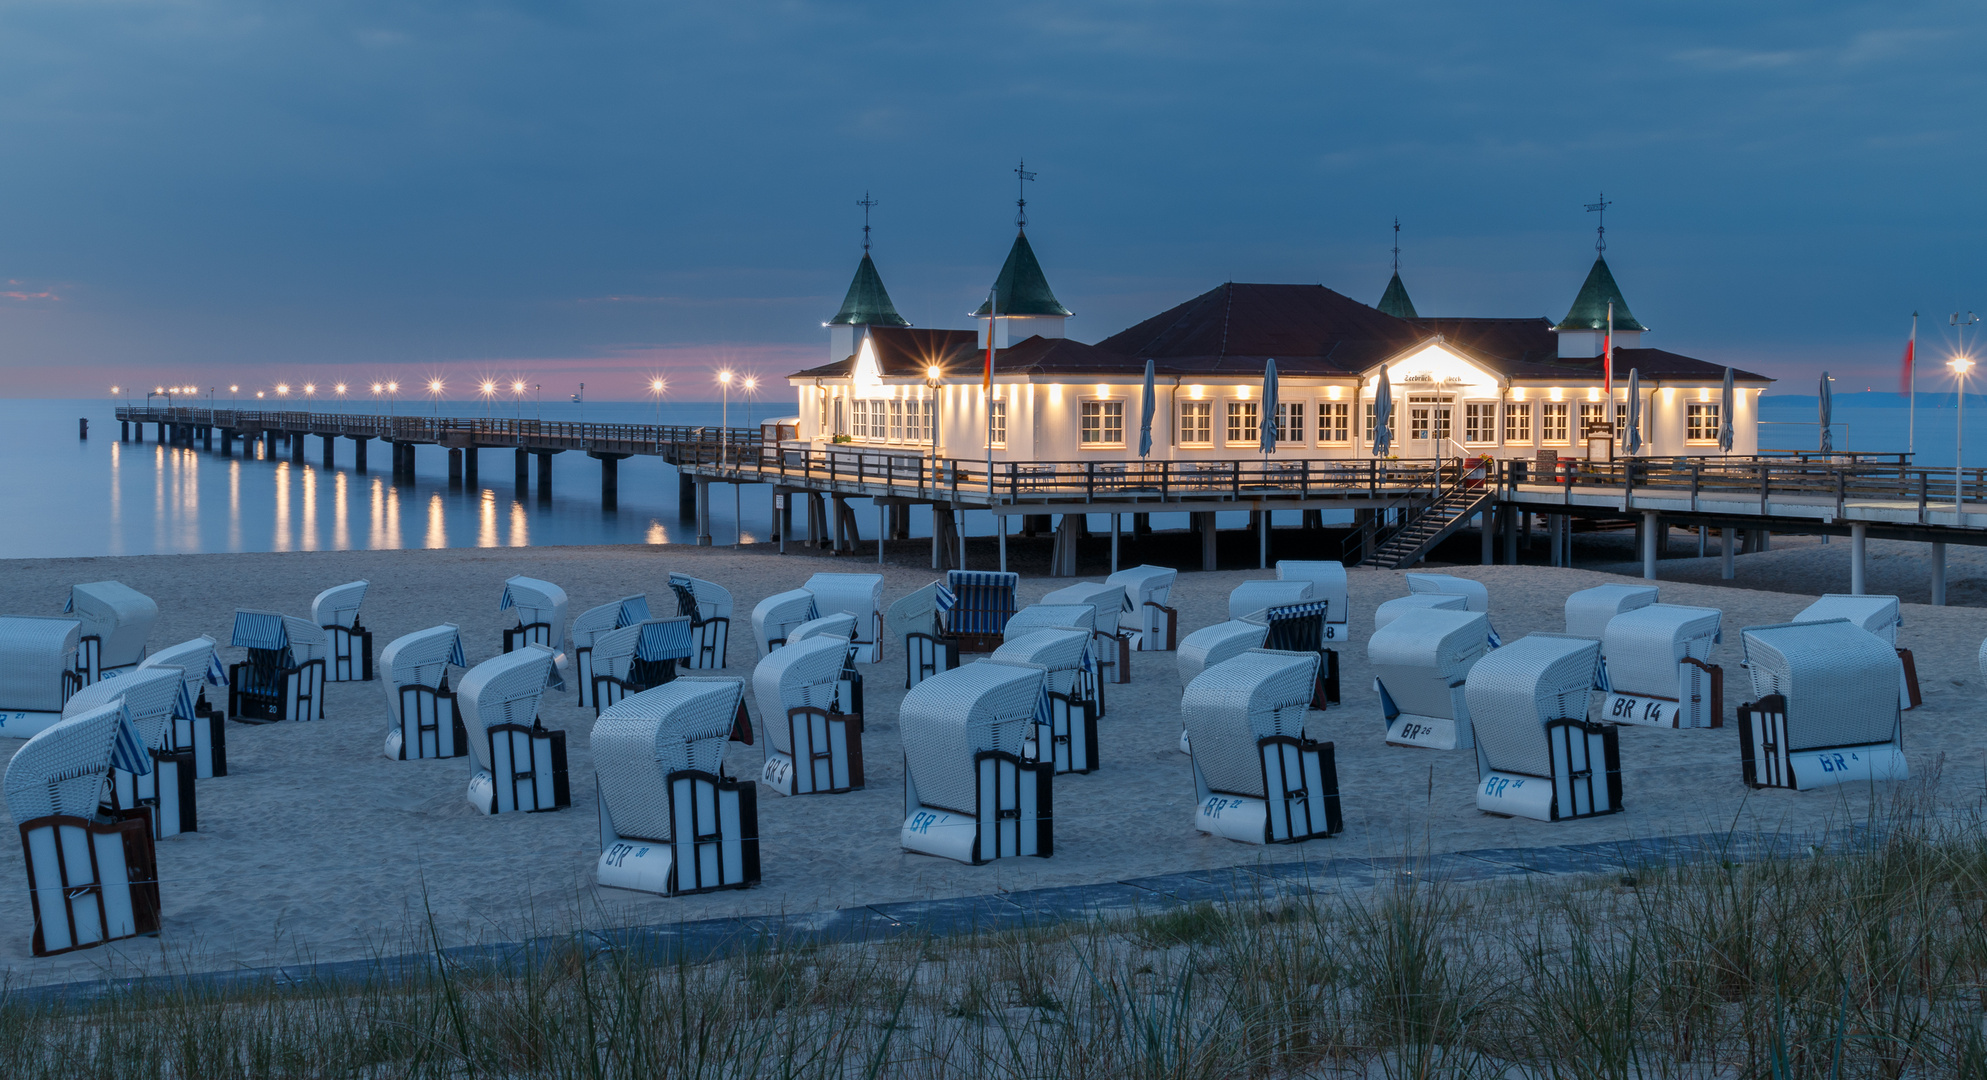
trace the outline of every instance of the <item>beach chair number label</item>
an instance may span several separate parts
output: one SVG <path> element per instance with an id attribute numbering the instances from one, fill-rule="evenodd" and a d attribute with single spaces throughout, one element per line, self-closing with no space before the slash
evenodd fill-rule
<path id="1" fill-rule="evenodd" d="M 1435 734 L 1435 726 L 1419 723 L 1409 722 L 1401 725 L 1396 738 L 1401 741 L 1415 741 Z"/>
<path id="2" fill-rule="evenodd" d="M 926 811 L 919 811 L 913 815 L 907 826 L 907 831 L 921 835 L 928 834 L 930 827 L 939 820 L 939 816 Z"/>
<path id="3" fill-rule="evenodd" d="M 1523 787 L 1525 780 L 1493 775 L 1486 780 L 1484 787 L 1484 793 L 1487 798 L 1502 798 L 1508 789 Z"/>
<path id="4" fill-rule="evenodd" d="M 1211 820 L 1218 820 L 1225 810 L 1243 808 L 1244 800 L 1225 796 L 1215 795 L 1210 797 L 1202 804 L 1201 813 Z"/>
<path id="5" fill-rule="evenodd" d="M 1850 760 L 1861 761 L 1860 756 L 1852 753 L 1845 758 L 1843 754 L 1826 752 L 1816 755 L 1815 759 L 1824 772 L 1847 772 L 1851 770 Z"/>
<path id="6" fill-rule="evenodd" d="M 1678 702 L 1655 698 L 1645 698 L 1610 692 L 1606 708 L 1606 719 L 1611 722 L 1663 727 L 1676 727 L 1678 720 Z"/>
<path id="7" fill-rule="evenodd" d="M 794 768 L 791 759 L 780 754 L 768 758 L 763 769 L 762 782 L 780 791 L 790 790 L 789 784 Z"/>
<path id="8" fill-rule="evenodd" d="M 618 868 L 624 865 L 625 861 L 631 856 L 639 858 L 646 855 L 649 849 L 645 846 L 638 848 L 634 845 L 623 842 L 616 842 L 609 849 L 603 861 L 604 865 Z"/>

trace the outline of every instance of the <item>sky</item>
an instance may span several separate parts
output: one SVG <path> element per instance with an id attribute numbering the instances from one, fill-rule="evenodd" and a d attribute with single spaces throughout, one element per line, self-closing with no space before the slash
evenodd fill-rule
<path id="1" fill-rule="evenodd" d="M 1092 342 L 1227 280 L 1321 283 L 1371 304 L 1385 287 L 1397 215 L 1403 276 L 1422 314 L 1563 317 L 1593 257 L 1594 202 L 1606 191 L 1609 262 L 1652 345 L 1764 372 L 1805 393 L 1825 367 L 1844 389 L 1891 389 L 1913 311 L 1921 312 L 1921 363 L 1943 359 L 1958 343 L 1947 316 L 1987 307 L 1983 30 L 1980 4 L 1227 2 L 879 3 L 121 2 L 0 2 L 0 372 L 13 396 L 90 397 L 116 384 L 196 384 L 522 378 L 554 394 L 633 398 L 659 373 L 675 398 L 710 399 L 712 372 L 726 365 L 772 378 L 826 359 L 825 332 L 861 252 L 862 195 L 873 195 L 874 256 L 899 309 L 917 326 L 966 327 L 1012 242 L 1017 161 L 1029 168 L 1029 235 L 1079 339 Z"/>

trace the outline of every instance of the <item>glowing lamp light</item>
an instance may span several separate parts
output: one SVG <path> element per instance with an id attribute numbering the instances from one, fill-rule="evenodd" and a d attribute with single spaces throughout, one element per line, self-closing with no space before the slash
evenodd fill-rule
<path id="1" fill-rule="evenodd" d="M 1588 392 L 1588 397 L 1589 401 L 1599 401 L 1601 397 L 1601 390 L 1597 387 L 1591 387 Z"/>
<path id="2" fill-rule="evenodd" d="M 398 385 L 397 382 L 389 381 L 386 385 L 386 389 L 389 394 L 397 393 L 398 389 Z"/>
<path id="3" fill-rule="evenodd" d="M 164 386 L 160 386 L 155 388 L 155 393 L 162 394 L 166 392 Z"/>
<path id="4" fill-rule="evenodd" d="M 110 393 L 117 394 L 121 392 L 121 388 L 117 386 L 110 387 Z"/>
<path id="5" fill-rule="evenodd" d="M 1964 377 L 1976 363 L 1970 358 L 1962 356 L 1953 358 L 1947 365 L 1957 376 Z"/>
<path id="6" fill-rule="evenodd" d="M 649 388 L 651 392 L 661 394 L 666 388 L 666 384 L 665 380 L 659 379 L 652 379 Z M 521 384 L 517 384 L 518 388 L 521 389 Z"/>
<path id="7" fill-rule="evenodd" d="M 229 388 L 231 393 L 235 393 L 239 392 L 239 385 L 231 384 Z"/>
<path id="8" fill-rule="evenodd" d="M 339 383 L 334 385 L 334 390 L 337 395 L 342 396 L 347 393 L 347 384 Z"/>
<path id="9" fill-rule="evenodd" d="M 1251 388 L 1245 385 L 1238 388 L 1238 395 L 1241 400 L 1249 400 Z"/>
<path id="10" fill-rule="evenodd" d="M 517 380 L 512 383 L 512 390 L 514 393 L 521 394 L 526 390 L 526 384 L 521 380 Z"/>
<path id="11" fill-rule="evenodd" d="M 1203 399 L 1205 392 L 1204 386 L 1196 384 L 1189 387 L 1190 396 L 1192 400 L 1198 401 Z"/>
<path id="12" fill-rule="evenodd" d="M 1338 386 L 1333 386 L 1328 388 L 1327 393 L 1328 399 L 1332 401 L 1337 401 L 1341 400 L 1342 394 L 1342 388 Z"/>
<path id="13" fill-rule="evenodd" d="M 749 392 L 755 391 L 758 384 L 757 377 L 746 377 L 742 383 L 743 389 Z"/>
<path id="14" fill-rule="evenodd" d="M 1101 399 L 1108 399 L 1110 395 L 1110 387 L 1106 384 L 1097 384 L 1096 389 L 1097 397 Z"/>
<path id="15" fill-rule="evenodd" d="M 444 383 L 438 379 L 432 379 L 428 384 L 428 390 L 432 393 L 440 394 L 444 387 Z"/>
<path id="16" fill-rule="evenodd" d="M 480 384 L 479 391 L 486 396 L 493 394 L 496 389 L 496 384 L 492 381 L 486 380 Z"/>
<path id="17" fill-rule="evenodd" d="M 720 371 L 717 376 L 718 381 L 722 384 L 728 387 L 734 378 L 734 373 L 728 369 Z"/>
<path id="18" fill-rule="evenodd" d="M 1525 401 L 1525 388 L 1521 387 L 1514 387 L 1511 392 L 1513 401 L 1517 402 L 1521 402 Z"/>
<path id="19" fill-rule="evenodd" d="M 291 388 L 286 384 L 278 384 L 276 389 L 279 396 L 284 396 L 288 394 Z"/>
<path id="20" fill-rule="evenodd" d="M 941 369 L 937 364 L 927 365 L 926 374 L 927 378 L 935 381 L 941 379 L 943 374 Z"/>
<path id="21" fill-rule="evenodd" d="M 1550 388 L 1549 395 L 1551 401 L 1558 402 L 1563 400 L 1563 389 L 1558 387 Z"/>

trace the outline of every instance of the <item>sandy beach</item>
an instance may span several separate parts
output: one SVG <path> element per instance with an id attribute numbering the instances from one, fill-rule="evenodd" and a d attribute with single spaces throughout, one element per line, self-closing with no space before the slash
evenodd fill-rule
<path id="1" fill-rule="evenodd" d="M 1860 817 L 1888 791 L 1750 792 L 1740 780 L 1737 730 L 1621 730 L 1626 812 L 1606 818 L 1553 824 L 1490 817 L 1475 810 L 1473 754 L 1387 748 L 1364 651 L 1375 604 L 1407 592 L 1400 572 L 1352 571 L 1352 643 L 1341 650 L 1344 706 L 1312 717 L 1311 734 L 1336 741 L 1347 830 L 1337 839 L 1265 850 L 1196 833 L 1188 759 L 1178 752 L 1180 686 L 1173 653 L 1135 653 L 1131 685 L 1108 687 L 1100 771 L 1055 781 L 1055 856 L 974 867 L 902 852 L 897 841 L 904 805 L 897 713 L 903 694 L 903 653 L 892 644 L 866 673 L 866 789 L 846 795 L 784 798 L 760 788 L 763 884 L 750 890 L 674 899 L 598 888 L 592 883 L 598 836 L 588 732 L 593 718 L 566 692 L 547 692 L 541 719 L 568 732 L 573 808 L 553 813 L 480 816 L 463 799 L 471 759 L 397 762 L 383 757 L 384 697 L 379 682 L 331 685 L 324 722 L 229 727 L 229 775 L 198 784 L 200 831 L 159 843 L 163 933 L 58 958 L 31 958 L 28 894 L 19 844 L 0 845 L 0 968 L 13 986 L 177 969 L 197 971 L 398 952 L 430 911 L 446 941 L 507 940 L 574 924 L 627 925 L 744 914 L 802 913 L 870 903 L 951 897 L 1258 862 L 1560 844 L 1717 829 L 1795 830 Z M 494 655 L 512 615 L 496 610 L 503 579 L 524 572 L 564 586 L 574 613 L 633 591 L 664 601 L 671 569 L 727 584 L 738 601 L 729 672 L 748 678 L 757 657 L 747 615 L 758 600 L 824 571 L 874 572 L 873 560 L 670 546 L 249 554 L 17 561 L 0 586 L 0 612 L 56 614 L 72 582 L 119 579 L 160 602 L 154 649 L 206 632 L 225 643 L 237 605 L 304 614 L 317 590 L 360 577 L 373 582 L 362 614 L 378 645 L 445 620 L 459 623 L 471 663 Z M 1937 781 L 1946 798 L 1977 798 L 1987 771 L 1987 739 L 1978 728 L 1982 683 L 1975 657 L 1987 624 L 1980 609 L 1906 605 L 1900 644 L 1914 651 L 1926 701 L 1904 719 L 1913 784 Z M 1847 591 L 1814 562 L 1848 552 L 1847 545 L 1763 553 L 1740 560 L 1749 589 L 1706 584 L 1695 560 L 1665 562 L 1664 571 L 1699 580 L 1663 582 L 1663 600 L 1724 610 L 1727 718 L 1749 695 L 1736 630 L 1794 615 L 1813 595 L 1760 589 L 1755 574 Z M 1567 593 L 1619 577 L 1587 570 L 1469 566 L 1452 571 L 1487 583 L 1494 625 L 1506 639 L 1562 628 Z M 1184 633 L 1224 619 L 1230 588 L 1265 571 L 1182 574 L 1173 594 Z M 927 568 L 886 567 L 886 603 L 936 576 Z M 756 776 L 765 740 L 730 748 L 731 774 Z M 1022 580 L 1023 604 L 1068 581 L 1038 577 Z M 1893 588 L 1879 555 L 1872 591 Z M 1896 587 L 1911 598 L 1900 557 Z M 0 760 L 22 744 L 0 739 Z"/>

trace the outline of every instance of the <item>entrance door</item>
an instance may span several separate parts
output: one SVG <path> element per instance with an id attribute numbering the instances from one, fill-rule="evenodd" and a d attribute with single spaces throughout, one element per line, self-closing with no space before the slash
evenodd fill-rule
<path id="1" fill-rule="evenodd" d="M 1454 398 L 1448 395 L 1410 395 L 1408 402 L 1409 424 L 1409 440 L 1423 444 L 1414 450 L 1439 456 L 1441 444 L 1453 437 L 1452 423 Z"/>

